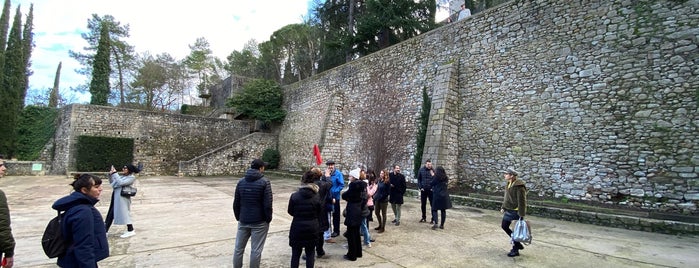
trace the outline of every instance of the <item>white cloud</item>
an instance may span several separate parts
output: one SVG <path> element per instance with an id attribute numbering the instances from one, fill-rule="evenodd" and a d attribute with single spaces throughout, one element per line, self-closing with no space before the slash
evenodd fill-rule
<path id="1" fill-rule="evenodd" d="M 69 88 L 85 83 L 89 78 L 78 74 L 73 71 L 81 67 L 76 61 L 69 57 L 68 50 L 81 51 L 87 44 L 80 34 L 87 31 L 87 21 L 95 14 L 101 16 L 110 15 L 123 25 L 129 24 L 131 37 L 125 40 L 136 48 L 137 52 L 148 52 L 152 54 L 167 53 L 181 60 L 189 53 L 189 45 L 194 43 L 197 38 L 202 37 L 207 39 L 215 56 L 223 59 L 233 51 L 242 49 L 245 43 L 253 38 L 259 42 L 266 41 L 275 30 L 289 24 L 303 22 L 302 17 L 307 14 L 309 0 L 244 0 L 222 1 L 218 0 L 178 1 L 126 0 L 117 1 L 109 0 L 23 0 L 12 2 L 13 15 L 16 7 L 20 4 L 23 15 L 27 15 L 30 3 L 34 3 L 34 41 L 36 46 L 32 54 L 32 67 L 34 74 L 29 78 L 30 88 L 45 89 L 53 87 L 53 81 L 58 63 L 63 62 L 60 87 L 63 94 Z"/>

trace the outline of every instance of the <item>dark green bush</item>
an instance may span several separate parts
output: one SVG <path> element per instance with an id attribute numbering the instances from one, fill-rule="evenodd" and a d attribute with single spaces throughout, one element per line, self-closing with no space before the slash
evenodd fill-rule
<path id="1" fill-rule="evenodd" d="M 77 171 L 82 172 L 91 172 L 108 171 L 110 166 L 113 165 L 120 171 L 119 167 L 133 162 L 133 156 L 134 140 L 129 138 L 97 137 L 99 136 L 79 136 L 76 146 L 77 147 L 76 164 Z"/>
<path id="2" fill-rule="evenodd" d="M 46 144 L 53 138 L 56 130 L 56 119 L 58 115 L 58 109 L 54 108 L 34 106 L 27 106 L 22 111 L 17 128 L 18 134 L 18 140 L 16 154 L 18 160 L 30 161 L 37 160 L 40 156 L 41 152 Z"/>
<path id="3" fill-rule="evenodd" d="M 264 151 L 262 156 L 262 160 L 269 163 L 268 169 L 275 169 L 278 167 L 280 160 L 280 156 L 281 158 L 280 152 L 276 149 L 269 148 Z"/>

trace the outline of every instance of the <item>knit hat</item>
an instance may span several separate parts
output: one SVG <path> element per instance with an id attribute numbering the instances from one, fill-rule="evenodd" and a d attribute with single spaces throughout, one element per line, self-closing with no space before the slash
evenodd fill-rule
<path id="1" fill-rule="evenodd" d="M 138 168 L 135 166 L 131 164 L 128 164 L 124 166 L 129 170 L 129 173 L 133 174 L 138 173 L 140 172 L 139 168 Z"/>
<path id="2" fill-rule="evenodd" d="M 358 168 L 354 169 L 349 172 L 349 176 L 356 178 L 354 179 L 359 179 L 360 177 L 360 170 L 361 169 Z"/>

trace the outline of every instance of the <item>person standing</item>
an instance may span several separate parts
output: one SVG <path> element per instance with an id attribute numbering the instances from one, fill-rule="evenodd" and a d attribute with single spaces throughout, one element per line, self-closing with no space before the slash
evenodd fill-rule
<path id="1" fill-rule="evenodd" d="M 379 233 L 383 233 L 385 231 L 385 227 L 387 219 L 386 213 L 387 213 L 388 202 L 390 193 L 390 183 L 387 169 L 384 169 L 380 171 L 378 180 L 377 189 L 373 197 L 374 203 L 376 208 L 375 213 L 379 226 L 375 228 Z"/>
<path id="2" fill-rule="evenodd" d="M 330 193 L 331 183 L 322 179 L 322 171 L 318 168 L 312 168 L 311 171 L 315 174 L 314 177 L 316 179 L 314 183 L 318 186 L 318 198 L 321 204 L 320 216 L 318 216 L 319 226 L 319 234 L 316 249 L 317 257 L 322 259 L 325 255 L 324 246 L 325 239 L 330 243 L 336 242 L 330 237 L 330 212 L 332 209 L 332 198 Z"/>
<path id="3" fill-rule="evenodd" d="M 349 172 L 349 181 L 348 190 L 342 193 L 342 199 L 347 201 L 346 208 L 346 214 L 344 223 L 347 227 L 346 236 L 348 243 L 348 249 L 347 254 L 343 256 L 344 259 L 352 261 L 362 257 L 362 251 L 360 229 L 362 223 L 362 219 L 366 217 L 362 215 L 366 207 L 366 200 L 363 196 L 366 190 L 366 185 L 363 181 L 359 180 L 360 174 L 360 169 L 357 168 Z"/>
<path id="4" fill-rule="evenodd" d="M 431 183 L 432 189 L 433 198 L 431 200 L 431 208 L 432 218 L 434 223 L 432 227 L 433 230 L 437 228 L 444 229 L 444 225 L 446 216 L 446 209 L 452 208 L 452 204 L 448 192 L 448 178 L 446 174 L 445 170 L 442 166 L 438 166 L 435 170 L 434 178 Z M 441 211 L 441 222 L 438 227 L 437 222 L 439 218 L 437 214 L 437 210 Z"/>
<path id="5" fill-rule="evenodd" d="M 367 204 L 369 211 L 369 216 L 367 217 L 368 221 L 367 223 L 367 227 L 369 227 L 368 223 L 373 221 L 373 215 L 375 208 L 375 203 L 373 197 L 377 191 L 378 187 L 377 179 L 375 171 L 372 169 L 368 169 L 366 173 L 367 180 L 364 182 L 367 182 L 367 186 L 368 200 Z"/>
<path id="6" fill-rule="evenodd" d="M 264 177 L 263 172 L 268 164 L 260 159 L 254 159 L 251 163 L 250 167 L 246 172 L 245 176 L 238 181 L 235 191 L 233 205 L 234 215 L 238 223 L 233 261 L 233 267 L 237 268 L 241 268 L 243 264 L 243 255 L 248 241 L 251 237 L 250 267 L 256 268 L 260 267 L 262 253 L 272 217 L 273 213 L 273 198 L 270 180 Z"/>
<path id="7" fill-rule="evenodd" d="M 368 174 L 362 166 L 360 173 L 360 179 L 365 185 L 365 191 L 363 194 L 363 198 L 366 199 L 366 211 L 363 211 L 362 217 L 363 215 L 362 223 L 360 227 L 360 232 L 364 238 L 364 245 L 370 248 L 372 247 L 372 242 L 374 242 L 369 232 L 369 225 L 368 225 L 373 209 L 373 205 L 372 196 L 375 191 L 375 187 L 371 192 L 369 185 Z"/>
<path id="8" fill-rule="evenodd" d="M 400 226 L 401 207 L 404 202 L 403 196 L 406 191 L 406 180 L 404 175 L 400 173 L 400 165 L 394 165 L 393 170 L 389 175 L 390 185 L 390 194 L 389 201 L 391 204 L 392 210 L 394 214 L 394 220 L 392 221 L 396 226 Z"/>
<path id="9" fill-rule="evenodd" d="M 343 175 L 340 171 L 335 168 L 335 162 L 331 160 L 326 162 L 327 168 L 325 174 L 326 179 L 332 182 L 331 192 L 333 199 L 333 210 L 332 214 L 333 224 L 333 231 L 330 237 L 335 237 L 339 236 L 340 232 L 340 221 L 341 215 L 340 204 L 341 192 L 344 187 L 344 179 Z"/>
<path id="10" fill-rule="evenodd" d="M 465 4 L 463 4 L 459 7 L 461 8 L 458 15 L 457 21 L 459 21 L 471 16 L 471 12 L 470 9 L 466 8 Z"/>
<path id="11" fill-rule="evenodd" d="M 5 268 L 12 268 L 14 264 L 14 250 L 16 244 L 12 233 L 11 224 L 11 219 L 10 212 L 7 199 L 5 193 L 0 189 L 0 254 L 3 254 L 0 257 L 5 263 Z M 4 177 L 6 169 L 4 158 L 4 156 L 0 155 L 0 178 Z"/>
<path id="12" fill-rule="evenodd" d="M 71 185 L 74 191 L 69 195 L 61 198 L 54 202 L 52 208 L 58 211 L 65 211 L 63 221 L 61 224 L 62 235 L 64 239 L 70 243 L 67 248 L 65 255 L 59 256 L 57 260 L 57 265 L 61 267 L 97 267 L 97 262 L 109 256 L 109 249 L 104 222 L 100 213 L 94 206 L 99 200 L 102 190 L 102 180 L 98 177 L 87 174 L 76 174 Z"/>
<path id="13" fill-rule="evenodd" d="M 426 222 L 426 205 L 429 198 L 430 207 L 433 201 L 432 187 L 431 184 L 435 174 L 433 168 L 432 164 L 430 159 L 425 161 L 425 165 L 419 169 L 417 178 L 421 201 L 421 218 L 420 222 Z M 437 224 L 436 220 L 433 216 L 430 222 L 432 224 Z"/>
<path id="14" fill-rule="evenodd" d="M 114 224 L 119 225 L 127 225 L 127 231 L 120 236 L 122 238 L 127 238 L 135 235 L 135 232 L 130 215 L 131 200 L 131 196 L 122 196 L 121 192 L 124 186 L 132 186 L 135 181 L 135 175 L 141 171 L 137 167 L 131 164 L 128 164 L 122 167 L 123 174 L 119 175 L 113 165 L 110 170 L 110 183 L 113 189 L 113 199 L 108 212 L 107 217 L 106 226 L 111 226 L 112 219 L 110 213 L 112 212 Z"/>
<path id="15" fill-rule="evenodd" d="M 504 176 L 507 182 L 502 205 L 500 210 L 503 215 L 501 226 L 508 236 L 509 238 L 513 232 L 510 228 L 511 222 L 515 220 L 524 220 L 524 216 L 526 215 L 526 190 L 525 181 L 518 179 L 518 172 L 512 168 L 508 168 L 504 173 Z M 509 257 L 519 256 L 519 250 L 524 249 L 522 243 L 514 241 L 511 251 L 506 255 Z"/>
<path id="16" fill-rule="evenodd" d="M 321 175 L 309 170 L 302 177 L 302 184 L 297 191 L 290 196 L 287 212 L 293 217 L 289 233 L 289 244 L 292 249 L 291 263 L 290 267 L 295 268 L 299 268 L 300 257 L 303 249 L 305 252 L 306 267 L 310 268 L 314 267 L 315 256 L 315 250 L 320 234 L 319 222 L 318 218 L 321 214 L 321 209 L 322 205 L 318 197 L 319 186 L 314 183 Z"/>

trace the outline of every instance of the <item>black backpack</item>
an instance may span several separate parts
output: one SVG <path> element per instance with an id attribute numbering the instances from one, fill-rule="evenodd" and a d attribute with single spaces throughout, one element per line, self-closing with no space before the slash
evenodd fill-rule
<path id="1" fill-rule="evenodd" d="M 42 239 L 42 246 L 45 253 L 49 258 L 54 258 L 62 256 L 66 253 L 68 247 L 67 242 L 63 237 L 61 228 L 65 213 L 66 212 L 57 211 L 57 216 L 50 220 L 47 225 L 43 234 Z"/>

